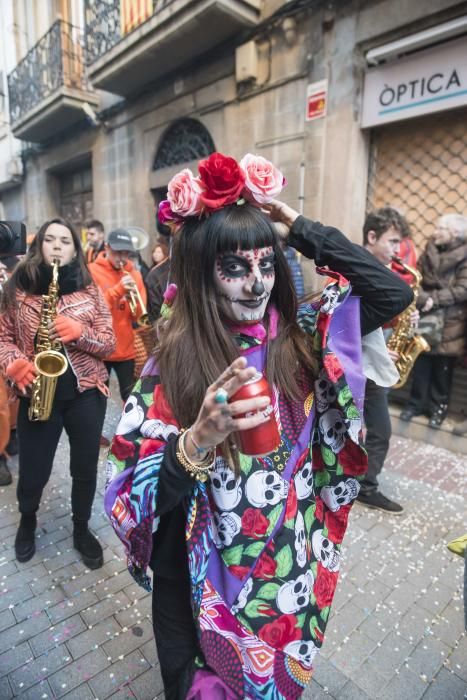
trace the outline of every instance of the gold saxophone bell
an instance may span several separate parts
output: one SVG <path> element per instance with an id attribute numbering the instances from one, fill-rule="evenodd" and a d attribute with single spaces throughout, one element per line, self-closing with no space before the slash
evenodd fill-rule
<path id="1" fill-rule="evenodd" d="M 54 260 L 52 270 L 52 280 L 49 286 L 47 295 L 43 295 L 40 321 L 36 341 L 36 353 L 34 359 L 34 363 L 38 373 L 32 385 L 32 392 L 28 415 L 30 421 L 47 421 L 51 415 L 58 377 L 68 369 L 68 360 L 61 351 L 62 345 L 59 340 L 50 340 L 49 323 L 54 320 L 57 314 L 58 292 L 58 269 L 59 265 L 58 261 Z"/>
<path id="2" fill-rule="evenodd" d="M 411 323 L 410 317 L 412 312 L 416 310 L 416 301 L 418 296 L 422 278 L 421 273 L 416 269 L 404 263 L 401 258 L 394 256 L 392 259 L 400 265 L 413 276 L 413 281 L 411 285 L 414 295 L 414 301 L 397 317 L 397 324 L 387 343 L 388 349 L 397 352 L 399 357 L 395 364 L 400 376 L 399 380 L 392 388 L 401 388 L 406 382 L 416 360 L 421 353 L 430 351 L 430 346 L 423 336 L 414 333 Z"/>

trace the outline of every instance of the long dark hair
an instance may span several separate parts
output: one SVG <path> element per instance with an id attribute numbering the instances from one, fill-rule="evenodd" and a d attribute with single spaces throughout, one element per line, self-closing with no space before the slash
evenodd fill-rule
<path id="1" fill-rule="evenodd" d="M 195 421 L 207 388 L 240 353 L 238 348 L 222 321 L 218 309 L 214 276 L 216 258 L 221 253 L 241 249 L 246 250 L 272 246 L 275 256 L 275 281 L 270 300 L 277 307 L 279 318 L 277 337 L 269 344 L 266 371 L 267 379 L 293 400 L 304 399 L 299 383 L 300 368 L 314 371 L 316 367 L 308 337 L 296 323 L 297 299 L 292 278 L 277 235 L 269 218 L 256 207 L 246 204 L 228 206 L 201 220 L 189 219 L 175 236 L 173 255 L 173 276 L 178 288 L 170 319 L 159 322 L 159 339 L 155 351 L 166 396 L 180 425 L 187 427 Z M 229 453 L 228 444 L 223 449 Z"/>
<path id="2" fill-rule="evenodd" d="M 19 289 L 30 293 L 38 287 L 40 278 L 40 266 L 45 262 L 42 251 L 43 243 L 47 230 L 51 224 L 59 224 L 67 228 L 71 234 L 76 254 L 77 273 L 82 287 L 88 286 L 92 281 L 86 262 L 78 234 L 72 224 L 66 220 L 59 217 L 55 217 L 43 223 L 33 240 L 24 258 L 15 268 L 9 280 L 5 285 L 2 297 L 2 304 L 4 308 L 16 305 L 16 290 Z"/>

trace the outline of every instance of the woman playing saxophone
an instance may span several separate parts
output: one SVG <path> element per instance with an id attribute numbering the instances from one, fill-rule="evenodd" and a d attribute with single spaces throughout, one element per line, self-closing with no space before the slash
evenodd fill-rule
<path id="1" fill-rule="evenodd" d="M 26 563 L 35 553 L 36 516 L 43 490 L 49 479 L 59 439 L 64 428 L 70 441 L 70 465 L 74 547 L 79 551 L 86 566 L 97 569 L 103 562 L 102 548 L 88 528 L 95 491 L 100 438 L 106 405 L 108 375 L 102 359 L 113 351 L 115 342 L 110 313 L 100 291 L 90 278 L 78 236 L 70 224 L 60 218 L 44 222 L 26 255 L 4 287 L 3 312 L 0 321 L 0 370 L 6 375 L 12 389 L 20 398 L 17 432 L 20 445 L 17 494 L 21 519 L 15 542 L 16 559 Z M 47 392 L 36 396 L 35 410 L 30 414 L 38 373 L 34 360 L 44 344 L 52 349 L 59 348 L 64 357 L 64 371 L 57 376 L 54 397 L 45 399 Z M 44 399 L 50 402 L 48 418 L 42 411 Z"/>

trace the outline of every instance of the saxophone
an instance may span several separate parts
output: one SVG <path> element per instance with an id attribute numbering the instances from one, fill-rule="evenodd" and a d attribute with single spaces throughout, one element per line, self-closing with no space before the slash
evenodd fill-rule
<path id="1" fill-rule="evenodd" d="M 419 355 L 430 350 L 430 346 L 423 336 L 415 334 L 411 324 L 410 317 L 412 312 L 416 310 L 416 302 L 419 292 L 422 276 L 420 272 L 414 268 L 405 264 L 401 259 L 395 256 L 393 260 L 397 262 L 408 272 L 412 275 L 414 279 L 411 287 L 414 293 L 414 301 L 397 317 L 397 324 L 387 343 L 387 348 L 398 353 L 399 357 L 395 364 L 400 376 L 400 378 L 393 388 L 401 388 L 406 382 L 414 364 Z"/>
<path id="2" fill-rule="evenodd" d="M 52 271 L 52 279 L 49 285 L 47 294 L 42 296 L 42 304 L 40 321 L 36 339 L 36 353 L 34 361 L 38 374 L 32 385 L 32 393 L 28 416 L 30 421 L 47 421 L 50 416 L 56 389 L 57 379 L 67 370 L 68 362 L 64 354 L 60 351 L 62 347 L 60 340 L 51 340 L 49 333 L 49 322 L 53 321 L 57 314 L 58 290 L 58 269 L 59 265 L 58 261 L 54 259 Z"/>

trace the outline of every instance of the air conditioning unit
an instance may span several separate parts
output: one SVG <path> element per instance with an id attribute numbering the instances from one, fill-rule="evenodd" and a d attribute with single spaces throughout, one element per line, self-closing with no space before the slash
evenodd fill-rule
<path id="1" fill-rule="evenodd" d="M 10 159 L 7 165 L 7 171 L 10 178 L 14 179 L 18 179 L 22 178 L 23 174 L 23 165 L 21 157 L 17 156 Z"/>
<path id="2" fill-rule="evenodd" d="M 258 79 L 258 49 L 255 41 L 252 40 L 236 48 L 236 56 L 235 60 L 236 70 L 236 82 L 241 83 L 255 81 Z"/>

